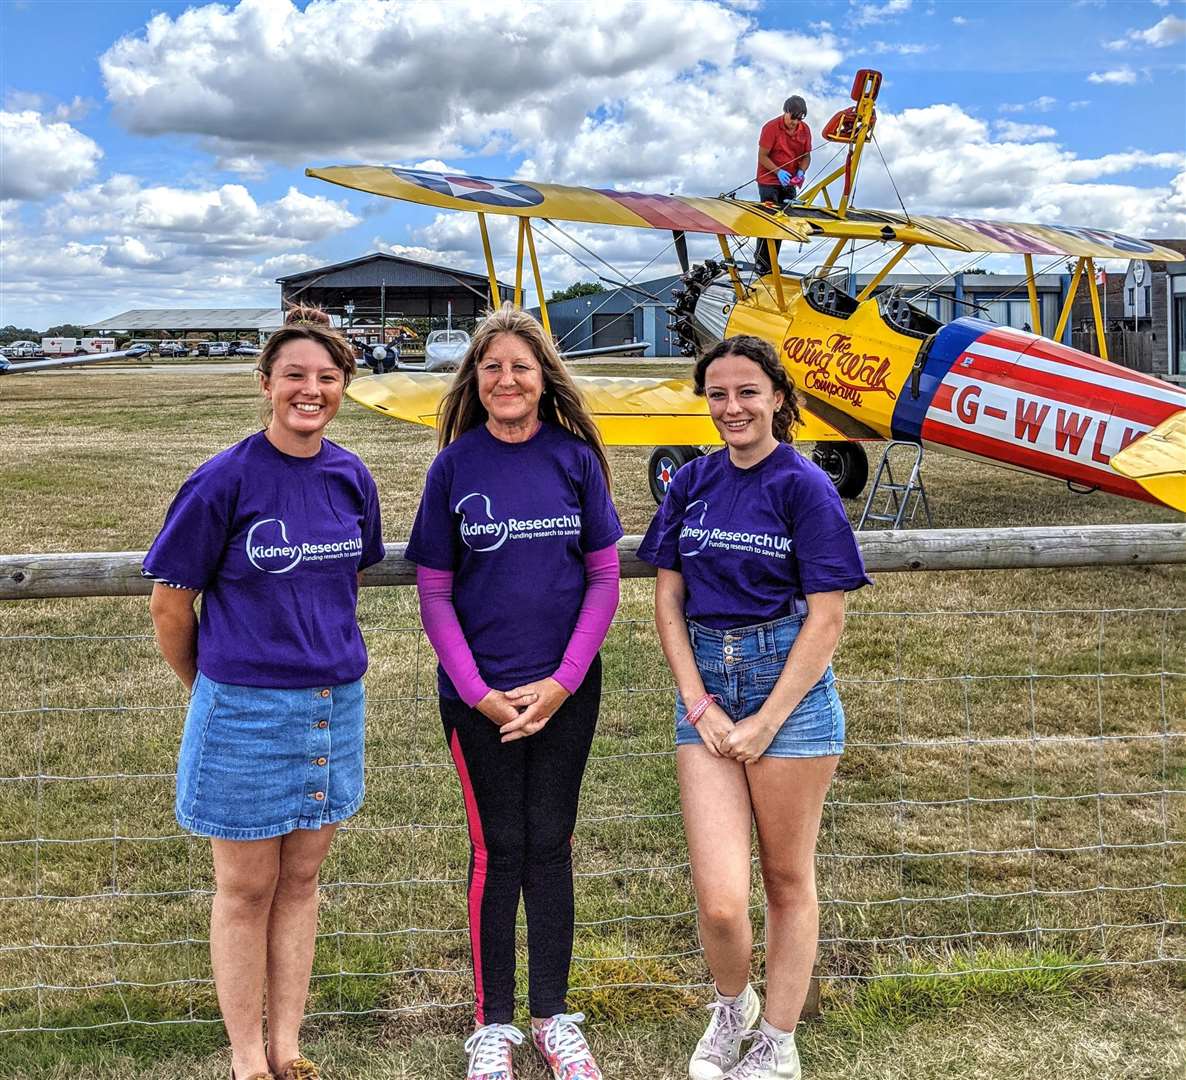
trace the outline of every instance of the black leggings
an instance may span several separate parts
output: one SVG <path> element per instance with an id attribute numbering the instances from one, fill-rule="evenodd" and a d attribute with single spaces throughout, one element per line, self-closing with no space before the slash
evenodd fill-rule
<path id="1" fill-rule="evenodd" d="M 583 776 L 596 725 L 601 693 L 601 661 L 597 656 L 581 686 L 538 733 L 503 745 L 497 725 L 456 699 L 440 698 L 440 709 L 446 737 L 461 782 L 471 846 L 467 896 L 478 1024 L 510 1023 L 514 1012 L 515 928 L 520 892 L 526 908 L 529 966 L 529 1004 L 532 1016 L 545 1018 L 565 1011 L 573 941 L 574 911 L 571 842 Z"/>

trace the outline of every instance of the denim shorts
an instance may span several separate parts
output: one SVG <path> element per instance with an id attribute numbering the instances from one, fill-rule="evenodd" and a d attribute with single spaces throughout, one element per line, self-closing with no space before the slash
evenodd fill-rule
<path id="1" fill-rule="evenodd" d="M 707 692 L 717 696 L 724 711 L 735 723 L 756 712 L 770 695 L 786 663 L 786 659 L 806 616 L 798 613 L 769 622 L 725 630 L 709 628 L 689 620 L 688 631 L 695 659 Z M 843 754 L 845 739 L 845 718 L 830 665 L 782 724 L 763 756 L 774 757 L 817 757 Z M 686 707 L 677 692 L 675 708 L 675 745 L 693 745 L 702 742 L 696 728 L 686 720 Z"/>
<path id="2" fill-rule="evenodd" d="M 180 749 L 177 774 L 176 817 L 181 826 L 197 835 L 236 840 L 254 840 L 280 836 L 297 829 L 315 830 L 350 817 L 363 803 L 364 694 L 361 680 L 337 686 L 290 689 L 248 687 L 217 682 L 199 673 L 193 686 Z"/>

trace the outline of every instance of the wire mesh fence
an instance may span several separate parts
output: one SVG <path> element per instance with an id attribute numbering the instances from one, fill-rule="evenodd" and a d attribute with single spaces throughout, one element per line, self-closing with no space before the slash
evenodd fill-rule
<path id="1" fill-rule="evenodd" d="M 1051 610 L 855 611 L 835 664 L 848 719 L 848 745 L 825 809 L 817 865 L 821 910 L 820 980 L 832 982 L 1031 968 L 1141 966 L 1186 961 L 1186 606 Z M 61 1031 L 129 1023 L 163 1024 L 217 1021 L 206 936 L 213 882 L 207 842 L 182 833 L 173 817 L 173 766 L 185 710 L 180 689 L 155 652 L 142 600 L 60 601 L 27 632 L 0 634 L 0 807 L 0 1032 Z M 336 839 L 322 873 L 322 903 L 310 1013 L 333 1015 L 469 1009 L 473 999 L 463 892 L 468 852 L 462 803 L 436 713 L 434 654 L 419 628 L 407 588 L 397 602 L 362 612 L 370 651 L 366 803 Z M 573 1004 L 596 1016 L 661 1013 L 703 1000 L 707 985 L 679 811 L 671 736 L 674 689 L 648 618 L 617 619 L 605 647 L 605 693 L 574 845 L 578 879 Z M 763 907 L 755 857 L 753 917 L 760 950 Z"/>

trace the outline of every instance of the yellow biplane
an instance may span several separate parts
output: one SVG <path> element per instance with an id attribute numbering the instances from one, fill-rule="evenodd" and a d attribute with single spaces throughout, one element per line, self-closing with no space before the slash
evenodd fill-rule
<path id="1" fill-rule="evenodd" d="M 822 135 L 848 147 L 844 164 L 808 187 L 797 201 L 780 206 L 730 197 L 682 197 L 370 166 L 338 166 L 305 170 L 309 176 L 394 199 L 477 214 L 493 300 L 499 296 L 486 214 L 518 217 L 514 303 L 523 303 L 524 254 L 530 263 L 544 326 L 549 326 L 531 220 L 552 219 L 670 231 L 684 271 L 682 294 L 672 312 L 674 328 L 689 356 L 723 337 L 747 332 L 772 342 L 804 398 L 804 421 L 796 437 L 816 443 L 814 455 L 844 496 L 856 496 L 865 486 L 869 468 L 862 441 L 899 440 L 1037 473 L 1089 489 L 1186 508 L 1186 390 L 1060 344 L 1076 293 L 1086 283 L 1101 349 L 1105 340 L 1093 260 L 1104 258 L 1181 260 L 1182 254 L 1147 241 L 1104 230 L 867 210 L 850 205 L 862 152 L 875 126 L 880 73 L 862 69 L 854 81 L 851 106 L 832 118 Z M 873 295 L 886 276 L 916 245 L 959 252 L 1023 254 L 1034 334 L 964 316 L 944 325 L 894 290 Z M 577 377 L 607 444 L 651 446 L 651 492 L 660 499 L 675 469 L 720 438 L 687 379 Z M 397 372 L 355 380 L 348 393 L 359 403 L 395 418 L 433 427 L 449 376 Z M 765 244 L 771 266 L 778 267 L 775 241 L 831 241 L 821 265 L 802 277 L 775 272 L 748 280 L 730 242 Z M 1034 275 L 1034 255 L 1074 259 L 1072 286 L 1054 327 L 1043 328 Z M 837 286 L 832 270 L 852 241 L 894 246 L 877 275 L 855 295 Z M 722 256 L 693 267 L 687 260 L 686 233 L 713 234 Z"/>

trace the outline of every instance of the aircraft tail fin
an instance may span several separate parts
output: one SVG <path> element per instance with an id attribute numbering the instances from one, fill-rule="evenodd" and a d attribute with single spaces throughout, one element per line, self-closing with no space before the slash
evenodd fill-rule
<path id="1" fill-rule="evenodd" d="M 1109 465 L 1121 474 L 1133 480 L 1160 501 L 1178 510 L 1186 512 L 1186 408 L 1172 415 L 1152 430 L 1130 444 L 1110 459 Z"/>

